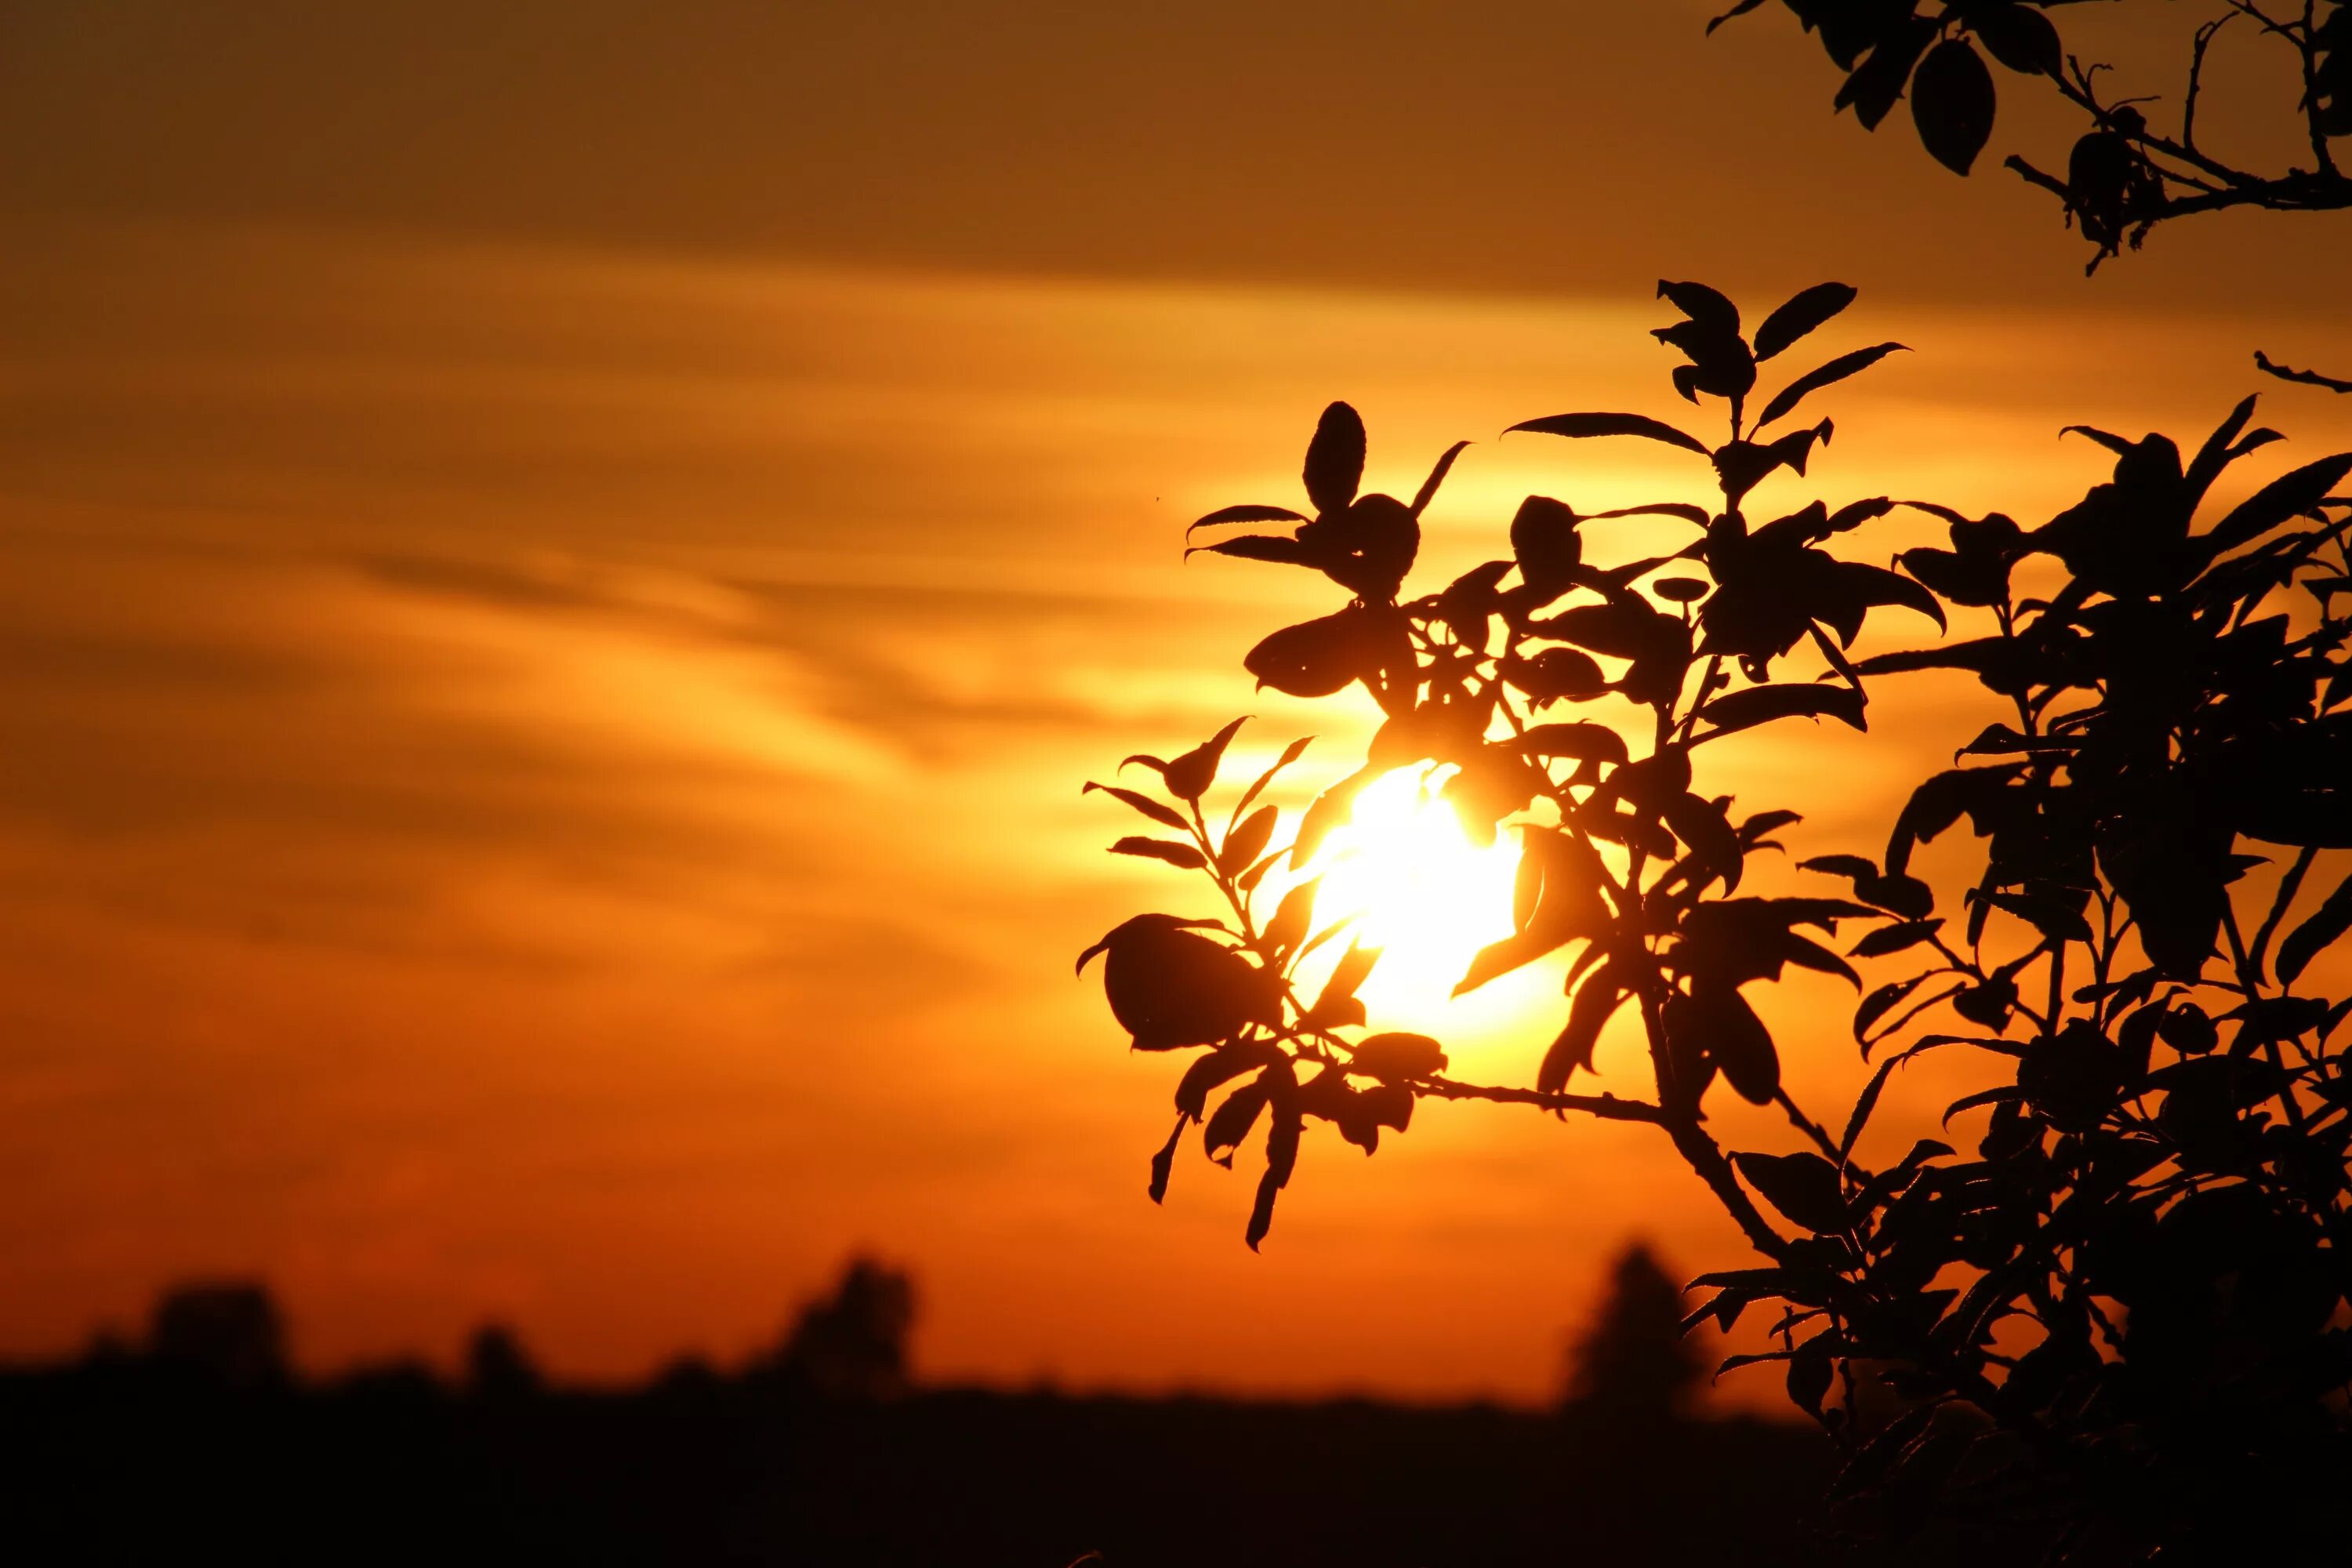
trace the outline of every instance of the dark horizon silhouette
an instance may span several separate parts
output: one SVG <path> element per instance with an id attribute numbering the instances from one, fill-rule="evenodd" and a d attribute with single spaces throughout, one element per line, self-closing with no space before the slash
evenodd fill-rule
<path id="1" fill-rule="evenodd" d="M 916 1290 L 908 1276 L 866 1257 L 850 1258 L 831 1291 L 802 1304 L 771 1349 L 725 1371 L 687 1357 L 636 1385 L 582 1388 L 547 1378 L 514 1327 L 484 1325 L 455 1378 L 407 1359 L 307 1378 L 286 1360 L 287 1326 L 264 1286 L 213 1279 L 163 1290 L 141 1342 L 102 1339 L 73 1361 L 0 1370 L 0 1426 L 15 1434 L 0 1496 L 15 1540 L 41 1542 L 41 1562 L 97 1562 L 227 1551 L 244 1561 L 485 1561 L 517 1552 L 571 1562 L 1062 1564 L 1092 1551 L 1115 1568 L 1187 1564 L 1475 1564 L 1544 1561 L 1571 1508 L 1578 1560 L 1593 1564 L 1818 1561 L 1811 1499 L 1828 1477 L 1828 1449 L 1808 1430 L 1745 1417 L 1694 1419 L 1685 1410 L 1689 1359 L 1662 1378 L 1656 1346 L 1675 1342 L 1679 1292 L 1636 1243 L 1585 1331 L 1567 1400 L 1555 1409 L 1087 1394 L 929 1386 L 909 1376 Z M 1717 1508 L 1675 1518 L 1674 1498 L 1694 1482 L 1707 1486 Z"/>

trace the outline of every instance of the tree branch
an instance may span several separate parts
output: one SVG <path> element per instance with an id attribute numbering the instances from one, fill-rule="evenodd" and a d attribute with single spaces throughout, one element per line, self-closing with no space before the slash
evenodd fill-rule
<path id="1" fill-rule="evenodd" d="M 1657 1123 L 1663 1120 L 1662 1108 L 1645 1101 L 1623 1099 L 1609 1094 L 1594 1096 L 1544 1092 L 1525 1089 L 1470 1084 L 1442 1078 L 1422 1080 L 1419 1091 L 1427 1097 L 1454 1100 L 1474 1100 L 1528 1105 L 1559 1113 L 1578 1111 L 1606 1120 Z"/>
<path id="2" fill-rule="evenodd" d="M 2352 380 L 2340 379 L 2309 370 L 2298 370 L 2287 367 L 2270 359 L 2263 351 L 2256 350 L 2253 356 L 2255 364 L 2260 371 L 2284 381 L 2316 386 L 2339 394 L 2352 394 Z"/>

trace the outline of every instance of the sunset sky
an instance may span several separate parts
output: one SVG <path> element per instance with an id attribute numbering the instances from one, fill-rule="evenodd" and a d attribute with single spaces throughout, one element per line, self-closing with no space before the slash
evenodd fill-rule
<path id="1" fill-rule="evenodd" d="M 1777 8 L 1704 39 L 1714 0 L 1504 5 L 794 5 L 588 0 L 0 4 L 0 1356 L 60 1353 L 191 1274 L 268 1278 L 315 1368 L 413 1352 L 446 1359 L 472 1323 L 506 1319 L 561 1373 L 633 1377 L 685 1351 L 740 1359 L 861 1247 L 918 1273 L 926 1376 L 1110 1387 L 1539 1397 L 1608 1254 L 1644 1234 L 1688 1269 L 1739 1260 L 1738 1241 L 1654 1131 L 1433 1104 L 1375 1159 L 1314 1135 L 1263 1256 L 1241 1244 L 1251 1181 L 1186 1154 L 1164 1209 L 1143 1194 L 1177 1068 L 1129 1052 L 1076 952 L 1133 911 L 1202 912 L 1207 885 L 1100 852 L 1130 822 L 1078 787 L 1131 752 L 1181 749 L 1244 711 L 1244 764 L 1312 731 L 1302 787 L 1355 767 L 1372 708 L 1254 693 L 1239 657 L 1266 629 L 1338 605 L 1319 579 L 1179 552 L 1186 521 L 1229 500 L 1298 500 L 1297 458 L 1324 403 L 1347 397 L 1371 428 L 1370 488 L 1409 493 L 1446 443 L 1475 439 L 1431 515 L 1422 583 L 1500 552 L 1511 505 L 1534 489 L 1596 509 L 1703 492 L 1664 447 L 1496 437 L 1515 420 L 1584 407 L 1674 414 L 1655 279 L 1700 278 L 1760 311 L 1825 277 L 1863 289 L 1822 353 L 1895 337 L 1913 348 L 1823 402 L 1839 432 L 1811 482 L 1782 477 L 1756 503 L 1897 493 L 2041 521 L 2106 471 L 2069 422 L 2197 437 L 2249 390 L 2292 440 L 2242 485 L 2352 443 L 2352 399 L 2261 382 L 2250 352 L 2352 368 L 2352 216 L 2197 221 L 2083 279 L 2087 247 L 1992 157 L 1966 183 L 1930 163 L 1899 114 L 1875 137 L 1828 111 L 1835 74 Z M 1873 727 L 1723 748 L 1742 805 L 1805 805 L 1804 853 L 1878 846 L 1905 778 L 1972 733 L 1971 711 L 1914 702 Z M 1465 1077 L 1530 1081 L 1556 970 L 1446 1008 L 1442 989 L 1383 980 L 1381 1020 L 1446 1037 Z M 1845 1094 L 1858 1080 L 1843 986 L 1790 984 L 1771 1005 L 1797 1084 Z M 2011 87 L 1993 147 L 2063 159 L 2066 130 Z M 2241 38 L 2216 47 L 2215 137 L 2263 57 Z M 2175 28 L 2115 44 L 2178 87 Z M 1899 1091 L 1898 1138 L 1952 1080 L 1925 1068 Z M 1602 1050 L 1605 1087 L 1647 1092 L 1627 1040 Z M 1785 1131 L 1729 1110 L 1721 1136 L 1782 1149 Z M 1893 523 L 1865 554 L 1927 537 Z"/>

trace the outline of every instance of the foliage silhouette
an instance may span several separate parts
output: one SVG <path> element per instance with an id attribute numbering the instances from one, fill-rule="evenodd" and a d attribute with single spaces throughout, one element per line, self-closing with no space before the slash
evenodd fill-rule
<path id="1" fill-rule="evenodd" d="M 2115 456 L 2114 478 L 2039 528 L 1881 495 L 1750 521 L 1743 501 L 1780 468 L 1803 478 L 1831 421 L 1771 432 L 1802 403 L 1902 346 L 1858 348 L 1790 379 L 1750 417 L 1760 370 L 1853 301 L 1841 284 L 1804 290 L 1746 337 L 1731 300 L 1696 283 L 1664 282 L 1675 392 L 1727 417 L 1716 446 L 1644 414 L 1570 412 L 1512 427 L 1566 438 L 1642 438 L 1708 459 L 1717 496 L 1583 516 L 1556 499 L 1528 497 L 1508 525 L 1512 555 L 1405 598 L 1422 510 L 1460 448 L 1444 454 L 1412 504 L 1360 494 L 1364 430 L 1344 403 L 1325 411 L 1305 464 L 1311 516 L 1261 504 L 1213 512 L 1194 529 L 1296 521 L 1292 531 L 1234 536 L 1195 550 L 1318 570 L 1352 595 L 1335 614 L 1273 633 L 1244 661 L 1260 683 L 1311 698 L 1362 684 L 1386 715 L 1362 766 L 1323 790 L 1281 842 L 1279 815 L 1257 800 L 1305 745 L 1294 744 L 1216 820 L 1204 807 L 1238 722 L 1174 760 L 1139 756 L 1169 797 L 1109 792 L 1172 835 L 1114 845 L 1208 877 L 1224 906 L 1216 918 L 1138 915 L 1096 943 L 1113 1014 L 1142 1050 L 1194 1049 L 1149 1188 L 1159 1199 L 1187 1128 L 1224 1165 L 1262 1121 L 1266 1156 L 1244 1237 L 1261 1243 L 1315 1121 L 1370 1152 L 1427 1097 L 1514 1102 L 1657 1126 L 1765 1260 L 1706 1275 L 1694 1324 L 1777 1302 L 1776 1348 L 1725 1363 L 1779 1363 L 1790 1395 L 1852 1452 L 1841 1491 L 1858 1527 L 1898 1535 L 1936 1517 L 1996 1521 L 2072 1562 L 2231 1561 L 2255 1530 L 2286 1527 L 2307 1491 L 2247 1518 L 2239 1500 L 2346 1456 L 2342 1394 L 2352 1374 L 2344 1316 L 2351 1092 L 2337 1033 L 2352 1005 L 2294 992 L 2352 924 L 2352 879 L 2315 905 L 2300 896 L 2327 852 L 2352 848 L 2350 453 L 2296 467 L 2200 528 L 2206 495 L 2231 466 L 2274 439 L 2245 401 L 2187 458 L 2170 439 L 2077 430 Z M 1476 837 L 1515 827 L 1522 843 L 1514 933 L 1475 956 L 1459 991 L 1567 949 L 1567 1013 L 1529 1088 L 1451 1079 L 1441 1042 L 1367 1028 L 1358 989 L 1381 956 L 1315 913 L 1316 849 L 1370 782 L 1416 768 Z M 1872 693 L 1924 670 L 1966 671 L 2011 709 L 1911 795 L 1879 859 L 1832 854 L 1800 862 L 1840 896 L 1743 894 L 1747 864 L 1801 820 L 1792 810 L 1738 812 L 1697 773 L 1717 738 L 1800 719 L 1865 727 Z M 1811 1116 L 1782 1088 L 1780 1046 L 1743 993 L 1794 966 L 1842 977 L 1861 994 L 1852 1032 L 1874 1071 L 1842 1118 Z M 1902 1064 L 1950 1047 L 1978 1054 L 1993 1076 L 1946 1116 L 1990 1114 L 1972 1155 L 1930 1139 L 1880 1170 L 1854 1154 L 1885 1085 Z M 1639 1023 L 1654 1098 L 1570 1091 L 1618 1013 Z M 1800 1148 L 1726 1151 L 1705 1113 L 1718 1079 L 1730 1094 L 1784 1112 Z M 1906 549 L 1891 571 L 1836 552 L 1900 506 L 1940 519 L 1950 547 Z M 1948 901 L 1913 870 L 1914 849 L 1965 819 L 1981 846 L 1973 884 Z M 1587 526 L 1630 516 L 1687 531 L 1678 548 L 1604 566 L 1587 557 Z M 1912 651 L 1853 658 L 1855 637 L 1886 616 L 1967 634 Z M 1259 889 L 1284 861 L 1297 882 L 1266 912 Z M 1616 721 L 1551 717 L 1565 703 Z"/>
<path id="2" fill-rule="evenodd" d="M 100 1340 L 74 1363 L 0 1365 L 0 1538 L 14 1563 L 114 1564 L 215 1558 L 246 1563 L 857 1563 L 874 1568 L 1025 1568 L 1070 1563 L 1090 1548 L 1120 1568 L 1291 1568 L 1318 1563 L 1378 1568 L 1539 1562 L 1556 1553 L 1563 1513 L 1575 1518 L 1577 1561 L 1590 1568 L 1678 1563 L 1794 1564 L 1811 1561 L 1806 1504 L 1828 1479 L 1821 1447 L 1794 1426 L 1735 1418 L 1671 1423 L 1628 1445 L 1613 1426 L 1493 1405 L 1119 1397 L 914 1386 L 901 1399 L 830 1398 L 804 1382 L 774 1376 L 772 1358 L 624 1385 L 512 1379 L 523 1352 L 510 1333 L 477 1335 L 470 1374 L 452 1383 L 426 1367 L 251 1386 L 192 1374 L 157 1344 Z M 1710 1509 L 1675 1508 L 1694 1482 L 1707 1489 Z"/>
<path id="3" fill-rule="evenodd" d="M 1781 0 L 1807 33 L 1815 35 L 1845 79 L 1832 102 L 1874 132 L 1908 89 L 1912 118 L 1923 145 L 1939 163 L 1965 177 L 1988 142 L 1995 124 L 1999 89 L 1979 47 L 2011 75 L 2040 78 L 2088 124 L 2070 151 L 2063 177 L 2012 153 L 2004 166 L 2059 198 L 2066 218 L 2095 247 L 2088 272 L 2128 245 L 2136 250 L 2157 226 L 2203 213 L 2245 208 L 2286 213 L 2352 209 L 2352 179 L 2336 162 L 2336 143 L 2352 134 L 2352 0 L 2303 0 L 2274 16 L 2249 0 L 2228 0 L 2192 34 L 2179 122 L 2169 133 L 2153 128 L 2138 105 L 2155 100 L 2103 93 L 2097 79 L 2107 65 L 2084 62 L 2067 49 L 2050 12 L 2080 0 Z M 2242 166 L 2200 145 L 2196 124 L 2209 48 L 2225 26 L 2242 21 L 2293 59 L 2295 90 L 2276 107 L 2310 149 L 2311 164 L 2265 172 Z M 2352 380 L 2282 364 L 2258 350 L 2253 362 L 2264 374 L 2290 382 L 2352 394 Z M 1760 8 L 1765 0 L 1738 0 L 1706 30 Z"/>
<path id="4" fill-rule="evenodd" d="M 786 1381 L 835 1399 L 879 1399 L 903 1394 L 908 1383 L 909 1342 L 917 1309 L 911 1277 L 865 1257 L 850 1259 L 831 1295 L 804 1304 L 789 1333 L 773 1354 L 769 1370 Z"/>
<path id="5" fill-rule="evenodd" d="M 261 1390 L 282 1386 L 289 1379 L 283 1323 L 274 1300 L 263 1287 L 245 1281 L 207 1281 L 186 1284 L 164 1293 L 155 1304 L 148 1337 L 152 1354 L 162 1363 L 227 1390 Z"/>
<path id="6" fill-rule="evenodd" d="M 1612 1266 L 1609 1286 L 1590 1323 L 1574 1345 L 1564 1395 L 1572 1412 L 1597 1418 L 1619 1432 L 1654 1427 L 1685 1416 L 1705 1370 L 1693 1345 L 1678 1326 L 1685 1311 L 1685 1292 L 1647 1247 L 1637 1243 L 1622 1252 Z"/>

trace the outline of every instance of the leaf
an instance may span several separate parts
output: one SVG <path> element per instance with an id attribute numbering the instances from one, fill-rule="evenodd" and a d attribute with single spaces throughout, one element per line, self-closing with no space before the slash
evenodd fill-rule
<path id="1" fill-rule="evenodd" d="M 1833 100 L 1833 109 L 1852 108 L 1865 129 L 1874 130 L 1896 101 L 1916 59 L 1937 34 L 1937 25 L 1929 19 L 1906 15 L 1890 30 L 1881 34 L 1866 59 L 1849 75 Z"/>
<path id="2" fill-rule="evenodd" d="M 1131 1036 L 1136 1049 L 1164 1050 L 1225 1041 L 1251 1021 L 1272 1022 L 1281 1016 L 1276 977 L 1250 963 L 1240 952 L 1186 929 L 1214 924 L 1150 913 L 1121 923 L 1079 958 L 1080 967 L 1097 952 L 1107 952 L 1103 984 L 1113 1016 Z"/>
<path id="3" fill-rule="evenodd" d="M 1500 667 L 1505 679 L 1542 706 L 1559 700 L 1582 701 L 1596 698 L 1607 690 L 1610 684 L 1599 663 L 1587 654 L 1570 647 L 1551 647 L 1525 658 L 1507 656 Z"/>
<path id="4" fill-rule="evenodd" d="M 1214 1089 L 1244 1074 L 1269 1067 L 1281 1053 L 1275 1046 L 1265 1042 L 1244 1042 L 1219 1048 L 1195 1059 L 1183 1075 L 1175 1092 L 1174 1104 L 1180 1117 L 1179 1131 L 1183 1121 L 1200 1121 L 1204 1118 L 1206 1097 Z"/>
<path id="5" fill-rule="evenodd" d="M 1309 1012 L 1319 1018 L 1328 1018 L 1338 1005 L 1354 999 L 1356 993 L 1381 956 L 1381 950 L 1362 947 L 1360 940 L 1355 940 L 1342 955 Z"/>
<path id="6" fill-rule="evenodd" d="M 1189 826 L 1182 816 L 1171 808 L 1137 792 L 1119 787 L 1089 782 L 1082 789 L 1082 794 L 1098 791 L 1111 795 L 1160 825 L 1181 831 Z"/>
<path id="7" fill-rule="evenodd" d="M 1233 524 L 1277 521 L 1306 522 L 1307 519 L 1297 511 L 1276 506 L 1244 504 L 1226 507 L 1202 517 L 1187 528 L 1187 536 L 1199 528 Z"/>
<path id="8" fill-rule="evenodd" d="M 1344 511 L 1359 493 L 1368 445 L 1364 425 L 1356 410 L 1345 402 L 1333 402 L 1323 411 L 1307 450 L 1302 477 L 1307 492 L 1319 515 Z"/>
<path id="9" fill-rule="evenodd" d="M 1862 1046 L 1866 1059 L 1872 1042 L 1866 1040 L 1867 1032 L 1880 1018 L 1901 1004 L 1931 975 L 1924 973 L 1884 984 L 1873 991 L 1858 1006 L 1853 1020 L 1853 1036 Z"/>
<path id="10" fill-rule="evenodd" d="M 1928 52 L 1919 65 L 1911 83 L 1912 114 L 1924 147 L 1940 163 L 1960 175 L 1966 176 L 1989 139 L 1995 120 L 1997 97 L 1991 76 L 1972 44 L 1963 38 L 1950 37 Z"/>
<path id="11" fill-rule="evenodd" d="M 1255 862 L 1263 853 L 1276 826 L 1279 815 L 1276 806 L 1262 806 L 1231 830 L 1218 851 L 1218 868 L 1229 876 L 1236 875 Z"/>
<path id="12" fill-rule="evenodd" d="M 2310 918 L 2300 924 L 2279 946 L 2273 968 L 2281 983 L 2291 983 L 2298 977 L 2312 958 L 2352 930 L 2352 878 L 2347 878 Z"/>
<path id="13" fill-rule="evenodd" d="M 1622 736 L 1606 725 L 1590 722 L 1559 722 L 1529 726 L 1518 739 L 1519 749 L 1530 756 L 1573 758 L 1582 760 L 1598 760 L 1622 764 L 1628 761 L 1628 751 Z"/>
<path id="14" fill-rule="evenodd" d="M 1671 516 L 1703 529 L 1709 525 L 1710 518 L 1706 509 L 1690 503 L 1663 502 L 1610 510 L 1591 515 L 1587 521 L 1611 520 L 1627 517 L 1654 515 Z"/>
<path id="15" fill-rule="evenodd" d="M 1764 4 L 1764 0 L 1738 0 L 1730 9 L 1712 18 L 1705 30 L 1706 36 L 1711 36 L 1715 30 L 1725 23 L 1753 11 Z"/>
<path id="16" fill-rule="evenodd" d="M 1834 1233 L 1847 1228 L 1848 1219 L 1837 1168 L 1817 1154 L 1803 1152 L 1781 1155 L 1738 1152 L 1730 1156 L 1740 1175 L 1788 1219 L 1815 1233 Z"/>
<path id="17" fill-rule="evenodd" d="M 1770 359 L 1849 307 L 1859 294 L 1857 289 L 1843 283 L 1825 282 L 1802 290 L 1773 311 L 1759 327 L 1754 337 L 1754 356 L 1759 361 Z"/>
<path id="18" fill-rule="evenodd" d="M 1738 1094 L 1755 1105 L 1769 1104 L 1780 1086 L 1780 1063 L 1769 1031 L 1735 987 L 1702 986 L 1693 993 L 1693 1023 L 1699 1029 L 1708 1055 Z"/>
<path id="19" fill-rule="evenodd" d="M 1321 697 L 1335 694 L 1359 679 L 1370 681 L 1378 676 L 1380 649 L 1372 625 L 1363 608 L 1351 606 L 1336 614 L 1279 629 L 1258 642 L 1244 658 L 1244 668 L 1259 684 L 1298 697 Z"/>
<path id="20" fill-rule="evenodd" d="M 1433 497 L 1458 456 L 1471 443 L 1458 440 L 1442 455 L 1417 492 L 1409 509 L 1413 517 L 1419 518 Z"/>
<path id="21" fill-rule="evenodd" d="M 1382 772 L 1369 766 L 1325 789 L 1307 808 L 1298 826 L 1290 853 L 1293 868 L 1304 868 L 1328 833 L 1347 818 L 1356 795 Z"/>
<path id="22" fill-rule="evenodd" d="M 1865 934 L 1851 951 L 1853 956 L 1869 958 L 1889 955 L 1930 941 L 1944 923 L 1941 918 L 1900 922 L 1889 925 Z"/>
<path id="23" fill-rule="evenodd" d="M 1269 1074 L 1262 1071 L 1258 1079 L 1229 1094 L 1205 1123 L 1202 1144 L 1209 1159 L 1229 1167 L 1234 1151 L 1244 1139 L 1269 1102 L 1271 1092 Z"/>
<path id="24" fill-rule="evenodd" d="M 1161 772 L 1168 792 L 1181 799 L 1196 802 L 1213 784 L 1224 752 L 1234 735 L 1246 720 L 1246 716 L 1232 721 L 1202 744 L 1170 761 Z"/>
<path id="25" fill-rule="evenodd" d="M 1602 962 L 1576 992 L 1566 1026 L 1547 1052 L 1539 1066 L 1536 1085 L 1539 1093 L 1558 1093 L 1564 1088 L 1574 1069 L 1591 1070 L 1592 1054 L 1604 1024 L 1626 997 L 1619 966 L 1614 959 Z"/>
<path id="26" fill-rule="evenodd" d="M 1573 437 L 1634 436 L 1663 442 L 1707 457 L 1710 449 L 1694 437 L 1662 422 L 1637 415 L 1615 413 L 1573 413 L 1524 422 L 1507 428 L 1506 434 L 1524 431 Z"/>
<path id="27" fill-rule="evenodd" d="M 1371 1035 L 1356 1046 L 1348 1070 L 1390 1081 L 1431 1078 L 1444 1068 L 1449 1059 L 1438 1041 L 1429 1037 L 1413 1033 L 1394 1032 Z"/>
<path id="28" fill-rule="evenodd" d="M 1657 297 L 1667 299 L 1695 322 L 1710 331 L 1737 338 L 1740 331 L 1740 315 L 1735 304 L 1722 293 L 1704 284 L 1661 279 L 1657 286 Z"/>
<path id="29" fill-rule="evenodd" d="M 1900 1054 L 1888 1058 L 1878 1068 L 1857 1099 L 1838 1145 L 1841 1164 L 1851 1159 L 1852 1153 L 1879 1099 L 1886 1081 L 1892 1071 L 1906 1058 Z"/>
<path id="30" fill-rule="evenodd" d="M 1208 552 L 1240 559 L 1298 565 L 1320 569 L 1327 562 L 1329 552 L 1286 536 L 1248 535 L 1226 539 L 1209 545 L 1192 547 L 1185 552 L 1187 560 L 1192 553 Z"/>
<path id="31" fill-rule="evenodd" d="M 2352 453 L 2341 453 L 2291 471 L 2263 487 L 2234 509 L 2199 541 L 2212 560 L 2289 520 L 2311 512 L 2352 469 Z"/>
<path id="32" fill-rule="evenodd" d="M 1307 935 L 1320 879 L 1297 884 L 1285 893 L 1274 915 L 1260 931 L 1264 948 L 1274 954 L 1278 963 L 1287 957 Z"/>
<path id="33" fill-rule="evenodd" d="M 1857 730 L 1866 730 L 1864 694 L 1847 686 L 1780 684 L 1750 687 L 1716 699 L 1700 709 L 1698 716 L 1717 726 L 1706 738 L 1740 731 L 1780 718 L 1832 716 Z"/>
<path id="34" fill-rule="evenodd" d="M 1268 1163 L 1258 1185 L 1245 1235 L 1246 1245 L 1255 1252 L 1269 1231 L 1276 1195 L 1286 1184 L 1295 1169 L 1302 1129 L 1302 1118 L 1296 1105 L 1286 1101 L 1277 1103 L 1267 1146 Z"/>
<path id="35" fill-rule="evenodd" d="M 1173 1157 L 1188 1119 L 1180 1115 L 1168 1139 L 1160 1150 L 1154 1154 L 1150 1162 L 1150 1176 L 1147 1190 L 1150 1200 L 1156 1205 L 1163 1202 L 1171 1172 Z"/>
<path id="36" fill-rule="evenodd" d="M 2006 5 L 1979 9 L 1969 20 L 1969 28 L 2000 63 L 2014 72 L 2058 78 L 2063 66 L 2063 44 L 2055 26 L 2040 12 L 2025 5 Z"/>
<path id="37" fill-rule="evenodd" d="M 1110 853 L 1158 859 L 1182 869 L 1202 869 L 1208 863 L 1198 848 L 1192 845 L 1138 837 L 1121 837 L 1108 848 Z"/>
<path id="38" fill-rule="evenodd" d="M 1891 342 L 1841 355 L 1790 383 L 1770 400 L 1759 421 L 1759 428 L 1791 411 L 1809 393 L 1854 375 L 1894 352 L 1907 352 L 1907 345 Z"/>
<path id="39" fill-rule="evenodd" d="M 1285 768 L 1296 762 L 1312 742 L 1313 737 L 1301 737 L 1286 746 L 1276 762 L 1251 784 L 1234 808 L 1235 815 L 1244 811 Z"/>

